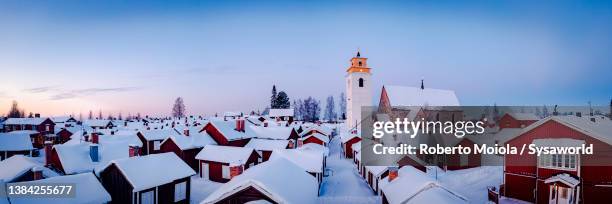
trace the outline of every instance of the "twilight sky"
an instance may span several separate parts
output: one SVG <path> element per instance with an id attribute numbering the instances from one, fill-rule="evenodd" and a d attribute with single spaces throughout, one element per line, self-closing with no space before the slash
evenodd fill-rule
<path id="1" fill-rule="evenodd" d="M 268 104 L 271 87 L 274 83 L 293 99 L 313 96 L 323 101 L 330 94 L 336 96 L 344 90 L 344 78 L 349 59 L 359 47 L 373 69 L 375 100 L 384 84 L 415 86 L 424 78 L 426 87 L 455 90 L 462 105 L 540 105 L 544 104 L 583 105 L 590 101 L 597 105 L 608 105 L 612 94 L 612 5 L 608 3 L 580 1 L 556 1 L 545 4 L 534 1 L 481 1 L 473 2 L 437 1 L 386 2 L 376 1 L 215 1 L 208 2 L 170 1 L 151 2 L 136 1 L 1 1 L 0 7 L 0 115 L 5 114 L 12 100 L 17 100 L 27 112 L 39 112 L 45 115 L 58 115 L 101 110 L 105 113 L 168 115 L 175 97 L 184 97 L 189 114 L 212 114 L 216 112 L 261 110 Z"/>

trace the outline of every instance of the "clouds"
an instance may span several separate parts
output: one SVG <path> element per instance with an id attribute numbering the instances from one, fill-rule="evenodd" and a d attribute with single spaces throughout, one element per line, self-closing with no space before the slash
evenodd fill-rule
<path id="1" fill-rule="evenodd" d="M 103 93 L 115 93 L 133 91 L 139 89 L 139 87 L 133 87 L 129 86 L 121 87 L 96 88 L 74 89 L 66 90 L 61 88 L 57 86 L 41 86 L 43 87 L 38 87 L 23 89 L 22 91 L 33 94 L 49 94 L 49 100 L 60 100 L 69 99 L 87 96 L 90 96 Z M 0 98 L 6 96 L 6 94 L 0 91 Z"/>
<path id="2" fill-rule="evenodd" d="M 132 91 L 139 89 L 138 87 L 115 87 L 113 88 L 97 88 L 79 89 L 66 91 L 62 91 L 56 94 L 50 96 L 50 100 L 59 100 L 75 98 L 80 97 L 93 95 L 101 93 L 114 93 Z"/>

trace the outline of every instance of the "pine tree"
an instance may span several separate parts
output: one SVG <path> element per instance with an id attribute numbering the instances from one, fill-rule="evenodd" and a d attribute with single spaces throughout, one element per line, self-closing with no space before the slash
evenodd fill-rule
<path id="1" fill-rule="evenodd" d="M 273 109 L 279 108 L 277 106 L 277 93 L 275 85 L 273 85 L 272 91 L 272 95 L 270 101 L 271 102 L 270 107 Z"/>
<path id="2" fill-rule="evenodd" d="M 12 103 L 11 107 L 7 115 L 8 118 L 19 118 L 23 115 L 21 111 L 19 110 L 17 101 L 14 100 Z"/>
<path id="3" fill-rule="evenodd" d="M 339 102 L 340 114 L 340 118 L 341 120 L 345 120 L 346 118 L 346 98 L 344 92 L 341 92 Z"/>
<path id="4" fill-rule="evenodd" d="M 290 100 L 286 93 L 284 91 L 280 91 L 276 97 L 276 101 L 275 102 L 276 108 L 278 108 L 285 109 L 290 107 Z"/>
<path id="5" fill-rule="evenodd" d="M 178 97 L 175 101 L 172 111 L 172 116 L 180 118 L 181 117 L 185 117 L 186 113 L 185 106 L 182 98 L 180 97 Z"/>

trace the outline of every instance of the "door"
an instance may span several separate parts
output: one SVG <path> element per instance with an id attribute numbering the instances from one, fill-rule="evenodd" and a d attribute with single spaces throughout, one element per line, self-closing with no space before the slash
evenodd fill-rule
<path id="1" fill-rule="evenodd" d="M 201 177 L 207 180 L 209 180 L 209 164 L 204 162 L 201 162 L 201 166 L 200 169 L 201 173 Z"/>
<path id="2" fill-rule="evenodd" d="M 573 193 L 572 189 L 570 188 L 555 185 L 551 185 L 550 188 L 549 200 L 549 204 L 569 204 L 572 199 Z"/>

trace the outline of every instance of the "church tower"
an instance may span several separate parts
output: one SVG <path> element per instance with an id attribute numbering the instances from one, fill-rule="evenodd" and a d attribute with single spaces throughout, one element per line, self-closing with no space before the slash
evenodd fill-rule
<path id="1" fill-rule="evenodd" d="M 345 122 L 348 129 L 356 128 L 360 128 L 360 124 L 363 119 L 361 115 L 361 106 L 372 106 L 372 100 L 371 87 L 372 85 L 370 68 L 367 65 L 367 58 L 362 58 L 360 52 L 358 51 L 355 57 L 350 60 L 351 64 L 347 70 L 346 81 L 346 90 L 347 96 L 346 100 L 347 108 L 347 119 Z"/>

